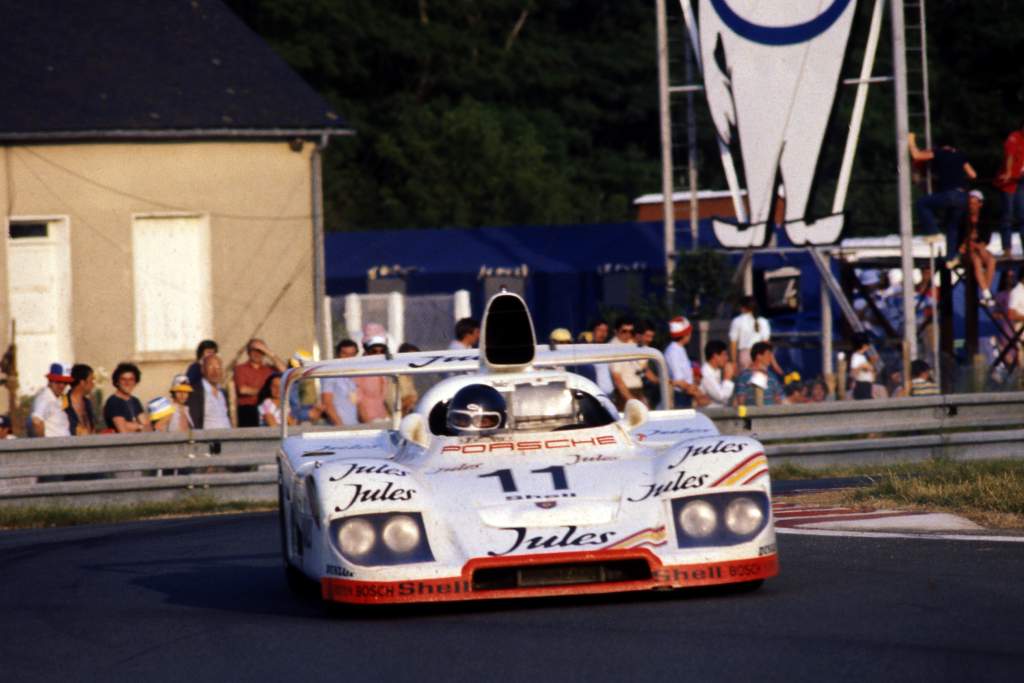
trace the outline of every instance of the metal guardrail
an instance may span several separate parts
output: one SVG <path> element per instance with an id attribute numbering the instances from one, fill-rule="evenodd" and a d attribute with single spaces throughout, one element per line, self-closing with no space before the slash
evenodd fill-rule
<path id="1" fill-rule="evenodd" d="M 71 505 L 121 504 L 172 500 L 199 493 L 220 500 L 275 500 L 277 475 L 275 457 L 281 431 L 270 427 L 227 430 L 201 430 L 190 435 L 154 433 L 0 441 L 0 505 L 38 505 L 49 502 Z M 814 468 L 829 465 L 920 461 L 939 456 L 960 459 L 1024 457 L 1024 392 L 940 396 L 884 400 L 829 402 L 803 405 L 712 409 L 706 411 L 724 434 L 747 434 L 764 442 L 771 463 L 790 462 Z M 295 431 L 321 431 L 338 429 L 329 427 L 303 427 Z"/>

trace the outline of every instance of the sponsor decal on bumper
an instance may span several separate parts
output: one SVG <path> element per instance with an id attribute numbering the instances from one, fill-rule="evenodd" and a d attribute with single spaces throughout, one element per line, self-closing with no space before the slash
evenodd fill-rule
<path id="1" fill-rule="evenodd" d="M 775 576 L 778 572 L 778 556 L 774 553 L 746 559 L 683 565 L 663 565 L 655 555 L 646 549 L 633 549 L 575 553 L 559 553 L 492 558 L 477 558 L 466 564 L 461 575 L 442 578 L 375 582 L 325 576 L 321 581 L 322 598 L 326 600 L 354 604 L 384 604 L 453 601 L 565 595 L 578 595 L 706 586 L 753 581 Z M 650 567 L 650 579 L 474 590 L 473 575 L 476 570 L 495 568 L 598 563 L 607 561 L 644 559 Z"/>

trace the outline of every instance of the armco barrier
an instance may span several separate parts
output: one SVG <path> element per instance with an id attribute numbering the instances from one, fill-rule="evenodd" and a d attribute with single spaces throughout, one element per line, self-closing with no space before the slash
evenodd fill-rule
<path id="1" fill-rule="evenodd" d="M 280 431 L 272 428 L 196 431 L 190 435 L 157 433 L 0 441 L 0 505 L 37 505 L 52 501 L 68 505 L 97 505 L 172 500 L 199 493 L 221 500 L 275 500 L 277 475 L 275 457 Z M 792 406 L 710 409 L 706 411 L 723 433 L 751 435 L 765 443 L 771 463 L 790 462 L 814 468 L 828 465 L 918 461 L 942 455 L 955 459 L 1024 457 L 1024 392 L 973 394 L 884 400 L 831 402 Z M 308 427 L 297 431 L 330 429 Z"/>

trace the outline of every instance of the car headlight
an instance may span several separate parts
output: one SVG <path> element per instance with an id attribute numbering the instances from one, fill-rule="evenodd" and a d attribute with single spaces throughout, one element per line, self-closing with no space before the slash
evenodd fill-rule
<path id="1" fill-rule="evenodd" d="M 724 521 L 729 530 L 738 535 L 743 536 L 749 535 L 761 525 L 764 515 L 759 505 L 749 498 L 745 497 L 739 497 L 728 503 L 725 510 Z"/>
<path id="2" fill-rule="evenodd" d="M 767 494 L 761 491 L 707 493 L 672 499 L 671 507 L 678 546 L 684 548 L 734 545 L 752 540 L 766 527 L 770 520 L 770 507 Z"/>
<path id="3" fill-rule="evenodd" d="M 697 499 L 685 504 L 679 512 L 678 517 L 679 524 L 684 533 L 691 537 L 698 538 L 704 538 L 712 534 L 717 526 L 717 515 L 713 506 L 705 500 Z"/>
<path id="4" fill-rule="evenodd" d="M 342 553 L 347 556 L 357 559 L 365 556 L 372 550 L 376 541 L 376 532 L 373 525 L 364 518 L 352 518 L 343 522 L 338 531 L 338 540 Z"/>
<path id="5" fill-rule="evenodd" d="M 350 563 L 365 566 L 398 565 L 434 560 L 421 514 L 417 512 L 397 512 L 368 514 L 334 519 L 330 524 L 333 546 Z"/>
<path id="6" fill-rule="evenodd" d="M 412 551 L 419 545 L 421 537 L 420 529 L 417 521 L 407 515 L 394 515 L 384 525 L 382 535 L 383 542 L 392 551 L 398 554 L 406 554 Z"/>

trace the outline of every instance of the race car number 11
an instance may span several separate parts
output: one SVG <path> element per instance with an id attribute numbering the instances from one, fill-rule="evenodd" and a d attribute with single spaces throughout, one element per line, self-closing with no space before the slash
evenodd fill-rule
<path id="1" fill-rule="evenodd" d="M 529 471 L 535 474 L 550 474 L 552 479 L 553 487 L 556 490 L 567 490 L 568 487 L 566 474 L 564 466 L 552 466 L 550 467 Z M 501 485 L 503 492 L 510 493 L 518 491 L 511 469 L 501 469 L 489 473 L 478 475 L 481 478 L 496 477 Z"/>

